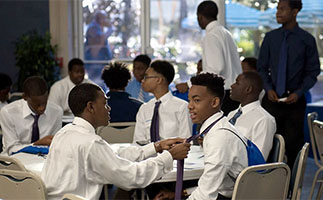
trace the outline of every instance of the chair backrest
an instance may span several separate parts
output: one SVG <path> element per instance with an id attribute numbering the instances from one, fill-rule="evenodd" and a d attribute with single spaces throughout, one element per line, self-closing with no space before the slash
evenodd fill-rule
<path id="1" fill-rule="evenodd" d="M 283 136 L 282 136 L 279 134 L 275 134 L 274 137 L 272 148 L 267 159 L 267 163 L 283 162 L 284 157 L 285 153 L 285 142 Z"/>
<path id="2" fill-rule="evenodd" d="M 40 177 L 33 173 L 32 172 L 20 171 L 1 169 L 0 172 L 0 199 L 47 199 L 47 191 L 45 186 L 43 182 Z"/>
<path id="3" fill-rule="evenodd" d="M 105 140 L 109 143 L 132 143 L 133 139 L 134 132 L 135 126 L 135 122 L 113 122 L 115 123 L 110 123 L 108 126 L 104 127 L 99 127 L 97 131 L 98 136 L 99 135 Z"/>
<path id="4" fill-rule="evenodd" d="M 309 143 L 305 143 L 301 150 L 300 150 L 294 163 L 291 176 L 291 180 L 289 188 L 289 196 L 291 200 L 299 200 L 301 196 L 301 192 L 304 178 L 306 165 L 309 149 Z"/>
<path id="5" fill-rule="evenodd" d="M 239 175 L 235 183 L 234 189 L 233 191 L 232 200 L 243 199 L 286 199 L 288 192 L 288 188 L 290 180 L 290 170 L 288 166 L 284 163 L 280 162 L 281 163 L 272 163 L 260 165 L 251 166 L 244 169 Z"/>
<path id="6" fill-rule="evenodd" d="M 62 199 L 63 200 L 85 200 L 87 199 L 78 195 L 72 194 L 65 194 Z"/>
<path id="7" fill-rule="evenodd" d="M 0 169 L 5 169 L 21 171 L 27 171 L 27 170 L 21 162 L 15 158 L 6 156 L 1 156 L 0 154 Z"/>
<path id="8" fill-rule="evenodd" d="M 318 167 L 321 168 L 323 167 L 323 122 L 318 120 L 314 120 L 313 125 L 313 133 L 315 141 L 315 145 L 317 150 L 318 155 L 316 160 L 315 158 L 315 161 Z M 317 159 L 319 158 L 320 160 Z M 314 155 L 314 152 L 313 153 Z"/>

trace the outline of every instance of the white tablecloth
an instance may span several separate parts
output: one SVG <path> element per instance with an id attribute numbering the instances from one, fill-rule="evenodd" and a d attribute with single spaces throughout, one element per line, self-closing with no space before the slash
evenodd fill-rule
<path id="1" fill-rule="evenodd" d="M 192 180 L 197 179 L 202 175 L 204 167 L 204 162 L 203 151 L 201 147 L 200 146 L 192 145 L 189 153 L 187 158 L 185 160 L 183 180 Z M 40 156 L 33 154 L 22 153 L 18 153 L 11 156 L 14 157 L 21 161 L 27 169 L 39 175 L 40 175 L 42 169 L 46 158 L 46 154 L 45 156 Z M 176 181 L 176 169 L 177 163 L 178 162 L 174 161 L 174 169 L 169 173 L 163 176 L 162 179 L 155 181 L 158 182 L 169 182 Z M 124 148 L 128 146 L 130 146 L 130 144 L 124 143 L 122 144 L 111 144 L 112 148 L 116 150 L 120 148 Z"/>

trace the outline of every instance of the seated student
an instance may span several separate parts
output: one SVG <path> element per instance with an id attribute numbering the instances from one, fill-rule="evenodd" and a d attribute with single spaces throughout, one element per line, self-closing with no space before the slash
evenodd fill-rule
<path id="1" fill-rule="evenodd" d="M 150 66 L 146 71 L 142 84 L 143 89 L 147 92 L 150 92 L 154 94 L 155 98 L 146 103 L 141 106 L 137 114 L 134 136 L 134 143 L 141 141 L 144 142 L 157 141 L 160 139 L 164 139 L 174 137 L 181 137 L 185 138 L 192 135 L 192 123 L 189 117 L 187 102 L 183 100 L 173 96 L 168 87 L 173 80 L 175 73 L 173 66 L 168 61 L 155 60 L 157 61 L 152 62 Z"/>
<path id="2" fill-rule="evenodd" d="M 111 108 L 110 114 L 111 118 L 110 122 L 136 122 L 136 115 L 142 102 L 132 97 L 125 91 L 125 87 L 126 87 L 131 77 L 130 73 L 128 69 L 124 63 L 117 63 L 112 63 L 107 67 L 104 70 L 101 77 L 104 81 L 106 85 L 109 89 L 107 96 L 109 100 L 109 105 Z"/>
<path id="3" fill-rule="evenodd" d="M 128 84 L 126 88 L 126 92 L 130 94 L 133 97 L 141 101 L 146 102 L 153 98 L 153 94 L 144 91 L 141 85 L 146 70 L 149 66 L 151 62 L 151 59 L 146 55 L 139 55 L 134 59 L 133 64 L 133 77 L 131 81 Z"/>
<path id="4" fill-rule="evenodd" d="M 50 145 L 53 136 L 62 126 L 62 118 L 63 112 L 61 108 L 53 103 L 47 101 L 48 99 L 48 91 L 46 83 L 41 77 L 34 76 L 26 79 L 23 85 L 23 99 L 15 101 L 5 106 L 1 110 L 1 124 L 3 136 L 3 153 L 11 155 L 14 152 L 16 152 L 23 148 L 32 144 L 35 145 Z"/>
<path id="5" fill-rule="evenodd" d="M 12 85 L 12 81 L 10 77 L 6 74 L 2 73 L 0 73 L 0 111 L 2 107 L 8 104 L 9 93 Z"/>
<path id="6" fill-rule="evenodd" d="M 57 133 L 53 139 L 50 149 L 41 174 L 47 189 L 49 199 L 61 199 L 64 194 L 69 193 L 76 194 L 91 200 L 99 198 L 103 185 L 109 183 L 125 189 L 137 188 L 141 188 L 148 185 L 165 174 L 171 171 L 173 167 L 173 159 L 182 159 L 186 157 L 189 150 L 190 145 L 185 143 L 174 144 L 185 140 L 181 139 L 171 139 L 154 143 L 141 147 L 132 146 L 120 150 L 117 155 L 107 142 L 95 133 L 95 129 L 100 126 L 107 126 L 109 122 L 110 118 L 109 114 L 110 108 L 107 103 L 107 98 L 101 88 L 92 84 L 85 83 L 77 86 L 72 89 L 69 95 L 68 103 L 75 117 L 73 123 L 65 126 Z M 156 152 L 162 153 L 157 156 L 146 160 L 145 159 L 156 154 Z"/>
<path id="7" fill-rule="evenodd" d="M 65 115 L 66 114 L 71 114 L 71 110 L 68 106 L 67 99 L 68 101 L 68 95 L 72 88 L 81 83 L 93 83 L 89 80 L 84 78 L 85 73 L 84 64 L 82 60 L 78 58 L 74 58 L 69 61 L 68 66 L 68 76 L 56 82 L 51 86 L 49 96 L 49 100 L 58 105 L 63 109 Z"/>
<path id="8" fill-rule="evenodd" d="M 241 62 L 242 70 L 242 72 L 252 71 L 257 72 L 257 59 L 253 57 L 248 57 L 244 58 Z"/>
<path id="9" fill-rule="evenodd" d="M 228 118 L 233 120 L 229 121 L 247 138 L 257 145 L 257 146 L 262 153 L 265 159 L 266 160 L 272 147 L 273 139 L 274 135 L 276 131 L 276 125 L 275 118 L 269 114 L 266 110 L 262 108 L 261 104 L 258 98 L 260 93 L 263 88 L 263 84 L 262 80 L 260 76 L 257 72 L 244 72 L 238 76 L 235 83 L 231 87 L 231 93 L 230 98 L 239 102 L 240 102 L 239 108 L 229 113 Z M 239 111 L 243 112 L 240 115 L 235 113 L 241 112 Z"/>
<path id="10" fill-rule="evenodd" d="M 225 93 L 224 86 L 224 79 L 217 75 L 210 73 L 203 73 L 191 78 L 192 87 L 189 90 L 189 104 L 188 106 L 193 123 L 202 123 L 200 131 L 202 132 L 208 128 L 214 121 L 215 123 L 204 136 L 204 142 L 203 146 L 204 156 L 204 171 L 198 182 L 197 188 L 191 188 L 182 193 L 186 195 L 190 195 L 187 199 L 201 200 L 220 199 L 231 198 L 234 185 L 234 181 L 242 170 L 248 166 L 248 161 L 246 148 L 244 144 L 232 131 L 239 135 L 243 140 L 244 138 L 227 119 L 221 110 L 222 101 Z M 174 199 L 174 192 L 161 191 L 154 199 Z"/>

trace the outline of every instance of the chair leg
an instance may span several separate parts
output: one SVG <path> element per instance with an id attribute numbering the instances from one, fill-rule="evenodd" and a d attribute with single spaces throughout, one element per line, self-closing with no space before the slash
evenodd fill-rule
<path id="1" fill-rule="evenodd" d="M 323 190 L 323 182 L 321 182 L 320 185 L 319 190 L 317 196 L 316 200 L 317 198 L 318 200 L 322 198 L 321 197 Z"/>
<path id="2" fill-rule="evenodd" d="M 311 189 L 310 194 L 308 198 L 308 200 L 312 200 L 312 198 L 314 191 L 315 187 L 318 177 L 319 174 L 321 170 L 318 170 L 315 175 L 313 181 Z"/>

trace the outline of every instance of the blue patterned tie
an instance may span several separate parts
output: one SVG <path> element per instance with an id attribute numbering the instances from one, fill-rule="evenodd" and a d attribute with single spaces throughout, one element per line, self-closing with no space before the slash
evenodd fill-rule
<path id="1" fill-rule="evenodd" d="M 160 140 L 159 131 L 159 117 L 158 110 L 161 103 L 161 101 L 157 101 L 155 104 L 155 106 L 152 120 L 150 130 L 151 142 L 155 142 Z"/>
<path id="2" fill-rule="evenodd" d="M 284 36 L 282 44 L 280 51 L 279 61 L 278 66 L 277 78 L 276 87 L 276 92 L 279 97 L 280 97 L 285 93 L 286 87 L 286 73 L 288 54 L 288 49 L 287 38 L 290 32 L 286 30 L 285 32 L 284 30 Z"/>
<path id="3" fill-rule="evenodd" d="M 240 115 L 242 114 L 242 112 L 240 108 L 229 121 L 232 125 L 235 125 L 237 118 L 241 116 Z"/>
<path id="4" fill-rule="evenodd" d="M 34 121 L 32 127 L 32 132 L 31 143 L 33 143 L 39 140 L 39 133 L 38 120 L 40 115 L 33 115 L 32 113 L 32 115 L 34 119 Z"/>

